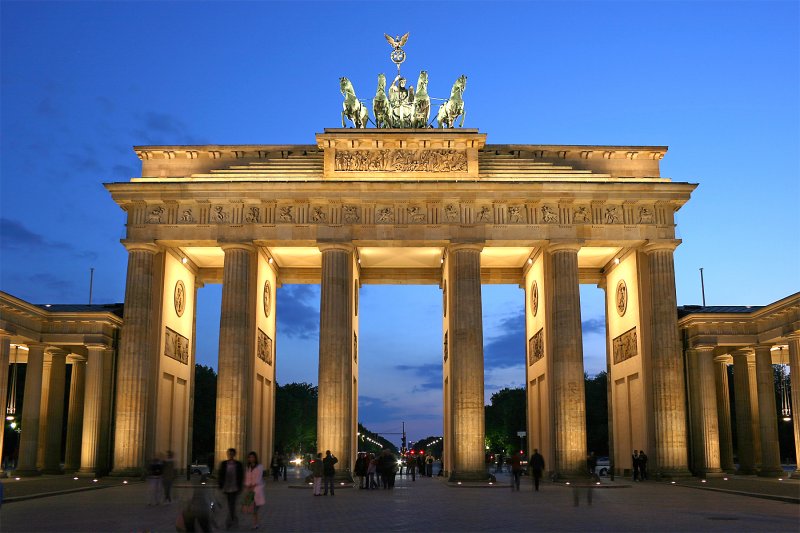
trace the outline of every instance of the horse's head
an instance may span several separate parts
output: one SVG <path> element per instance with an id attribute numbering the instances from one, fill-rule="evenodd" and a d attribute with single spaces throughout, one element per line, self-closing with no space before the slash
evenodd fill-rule
<path id="1" fill-rule="evenodd" d="M 427 88 L 428 80 L 428 74 L 426 71 L 422 70 L 419 75 L 417 87 L 418 91 Z"/>
<path id="2" fill-rule="evenodd" d="M 461 75 L 456 82 L 460 84 L 461 89 L 462 93 L 464 91 L 466 87 L 466 83 L 467 79 L 466 75 Z"/>
<path id="3" fill-rule="evenodd" d="M 340 77 L 340 89 L 343 95 L 347 95 L 349 93 L 355 93 L 351 83 L 348 78 L 344 77 Z"/>

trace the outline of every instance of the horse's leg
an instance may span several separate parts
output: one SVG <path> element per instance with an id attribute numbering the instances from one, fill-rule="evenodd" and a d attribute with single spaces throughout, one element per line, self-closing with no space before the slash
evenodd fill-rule
<path id="1" fill-rule="evenodd" d="M 346 128 L 345 117 L 345 110 L 343 110 L 342 113 L 342 128 Z"/>
<path id="2" fill-rule="evenodd" d="M 459 127 L 463 127 L 464 122 L 466 114 L 465 107 L 462 107 L 461 119 Z"/>

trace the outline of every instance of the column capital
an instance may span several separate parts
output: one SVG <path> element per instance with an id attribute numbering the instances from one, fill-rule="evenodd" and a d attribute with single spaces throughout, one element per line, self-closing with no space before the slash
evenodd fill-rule
<path id="1" fill-rule="evenodd" d="M 696 344 L 698 345 L 691 346 L 690 349 L 692 349 L 698 352 L 708 353 L 713 352 L 713 351 L 716 347 L 716 345 L 710 344 Z"/>
<path id="2" fill-rule="evenodd" d="M 446 248 L 448 253 L 455 252 L 463 250 L 474 250 L 480 252 L 484 249 L 484 242 L 455 242 L 450 244 Z"/>
<path id="3" fill-rule="evenodd" d="M 679 239 L 675 239 L 673 240 L 648 240 L 646 244 L 642 246 L 642 250 L 646 253 L 650 253 L 658 251 L 673 251 L 683 242 Z"/>
<path id="4" fill-rule="evenodd" d="M 44 351 L 52 357 L 57 356 L 61 356 L 65 357 L 68 356 L 67 351 L 55 346 L 53 346 L 47 345 Z"/>
<path id="5" fill-rule="evenodd" d="M 318 241 L 317 246 L 320 251 L 324 253 L 326 251 L 336 250 L 348 252 L 352 252 L 355 250 L 355 246 L 350 242 L 322 242 Z"/>
<path id="6" fill-rule="evenodd" d="M 573 251 L 577 253 L 584 245 L 584 241 L 580 240 L 551 240 L 546 246 L 546 251 L 550 253 L 562 251 Z"/>
<path id="7" fill-rule="evenodd" d="M 219 244 L 220 248 L 224 251 L 233 250 L 239 249 L 251 252 L 256 252 L 256 247 L 252 243 L 242 242 L 220 242 Z"/>
<path id="8" fill-rule="evenodd" d="M 45 343 L 36 341 L 30 341 L 32 342 L 27 342 L 23 344 L 30 350 L 33 349 L 39 349 L 43 351 L 45 351 L 48 347 L 49 346 Z"/>
<path id="9" fill-rule="evenodd" d="M 744 347 L 739 347 L 735 349 L 730 352 L 733 357 L 740 356 L 749 356 L 753 354 L 754 352 L 752 348 L 748 346 Z"/>
<path id="10" fill-rule="evenodd" d="M 110 347 L 106 344 L 101 342 L 87 342 L 83 344 L 87 349 L 88 350 L 97 350 L 99 351 L 108 349 Z"/>
<path id="11" fill-rule="evenodd" d="M 121 241 L 123 245 L 129 253 L 135 251 L 143 251 L 148 252 L 154 254 L 158 253 L 160 250 L 159 246 L 153 242 L 129 242 L 125 240 Z"/>

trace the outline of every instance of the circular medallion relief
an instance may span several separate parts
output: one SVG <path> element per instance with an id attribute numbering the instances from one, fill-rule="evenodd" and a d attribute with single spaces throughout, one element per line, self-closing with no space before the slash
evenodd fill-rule
<path id="1" fill-rule="evenodd" d="M 530 303 L 533 316 L 536 316 L 538 312 L 539 295 L 538 294 L 538 286 L 537 281 L 533 280 L 530 291 L 531 295 L 530 297 L 531 299 Z"/>
<path id="2" fill-rule="evenodd" d="M 176 313 L 178 317 L 182 316 L 184 312 L 186 303 L 186 292 L 184 284 L 180 279 L 176 283 L 174 290 L 174 308 Z"/>
<path id="3" fill-rule="evenodd" d="M 620 280 L 617 285 L 615 297 L 616 307 L 619 316 L 624 316 L 627 309 L 628 297 L 628 293 L 626 284 L 624 280 Z"/>
<path id="4" fill-rule="evenodd" d="M 265 316 L 269 317 L 271 313 L 272 300 L 271 287 L 270 281 L 266 279 L 263 291 L 263 308 Z"/>

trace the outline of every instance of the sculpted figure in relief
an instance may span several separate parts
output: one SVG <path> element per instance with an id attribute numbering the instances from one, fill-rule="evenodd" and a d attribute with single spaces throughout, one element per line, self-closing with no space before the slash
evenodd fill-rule
<path id="1" fill-rule="evenodd" d="M 311 218 L 312 222 L 318 223 L 323 222 L 323 223 L 327 221 L 327 215 L 320 206 L 318 206 L 313 208 Z"/>
<path id="2" fill-rule="evenodd" d="M 519 223 L 523 222 L 521 209 L 520 206 L 509 206 L 508 209 L 509 222 L 514 223 Z"/>
<path id="3" fill-rule="evenodd" d="M 246 222 L 251 223 L 258 223 L 260 218 L 260 207 L 250 207 L 247 215 L 246 216 Z"/>
<path id="4" fill-rule="evenodd" d="M 548 206 L 542 206 L 541 210 L 542 214 L 543 221 L 547 223 L 558 223 L 558 215 L 553 209 Z"/>
<path id="5" fill-rule="evenodd" d="M 191 209 L 186 209 L 182 211 L 181 220 L 181 222 L 190 223 L 194 222 L 194 219 L 193 214 Z"/>
<path id="6" fill-rule="evenodd" d="M 376 219 L 378 223 L 391 223 L 394 221 L 394 217 L 392 208 L 385 207 L 387 208 L 381 208 L 378 210 Z"/>
<path id="7" fill-rule="evenodd" d="M 644 224 L 654 223 L 654 219 L 653 212 L 649 208 L 645 207 L 639 207 L 639 223 Z"/>
<path id="8" fill-rule="evenodd" d="M 425 214 L 420 207 L 416 206 L 412 206 L 407 209 L 410 221 L 416 223 L 420 222 L 424 222 L 426 218 Z"/>
<path id="9" fill-rule="evenodd" d="M 161 218 L 165 210 L 162 206 L 158 206 L 150 211 L 147 216 L 147 223 L 160 223 L 162 222 Z"/>
<path id="10" fill-rule="evenodd" d="M 223 206 L 215 206 L 213 209 L 214 212 L 212 216 L 212 221 L 219 223 L 228 222 L 230 219 L 230 214 L 224 210 Z"/>
<path id="11" fill-rule="evenodd" d="M 445 208 L 444 212 L 445 218 L 448 222 L 457 222 L 459 219 L 459 211 L 457 206 L 453 204 L 448 204 Z"/>
<path id="12" fill-rule="evenodd" d="M 614 206 L 605 208 L 605 221 L 607 224 L 618 223 L 619 221 L 619 217 L 618 208 Z"/>
<path id="13" fill-rule="evenodd" d="M 285 222 L 293 222 L 293 206 L 285 206 L 280 208 L 279 217 L 280 221 Z"/>
<path id="14" fill-rule="evenodd" d="M 360 217 L 357 211 L 357 207 L 353 205 L 346 205 L 342 207 L 344 214 L 344 221 L 348 223 L 354 223 L 359 221 Z"/>
<path id="15" fill-rule="evenodd" d="M 590 215 L 588 209 L 584 206 L 580 206 L 574 211 L 573 216 L 573 222 L 581 222 L 585 223 L 590 221 Z"/>
<path id="16" fill-rule="evenodd" d="M 476 216 L 476 220 L 479 222 L 488 222 L 490 219 L 490 208 L 486 206 L 483 206 Z"/>

